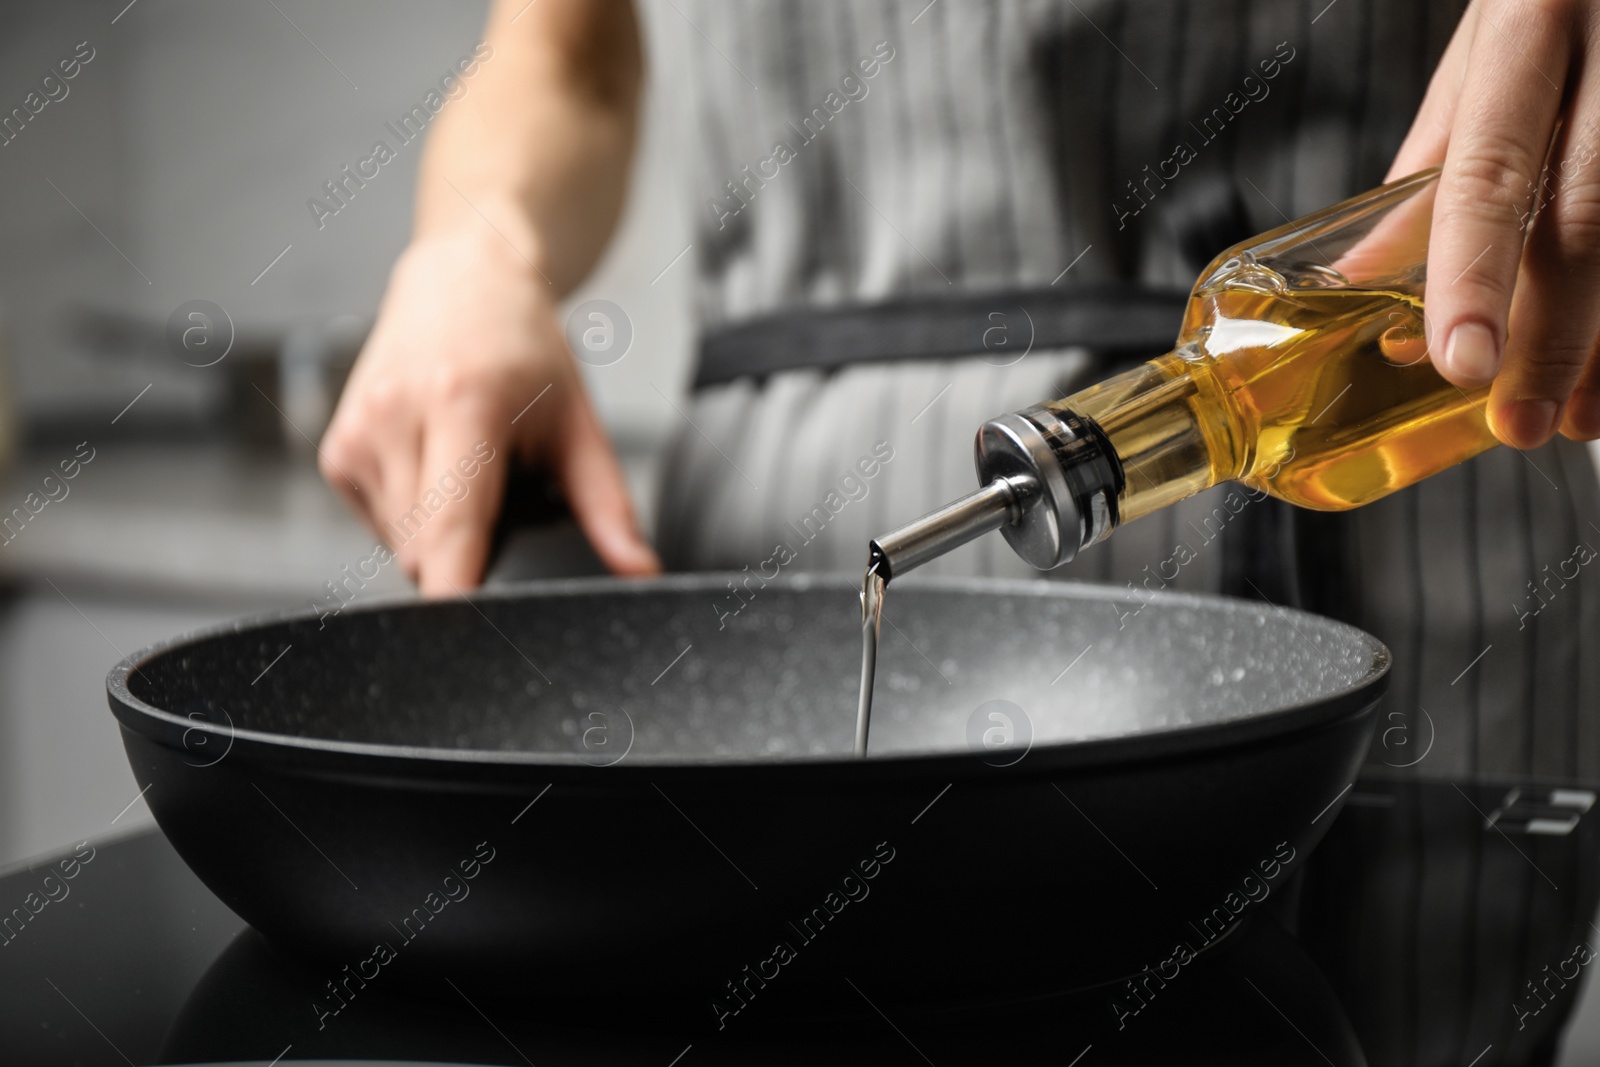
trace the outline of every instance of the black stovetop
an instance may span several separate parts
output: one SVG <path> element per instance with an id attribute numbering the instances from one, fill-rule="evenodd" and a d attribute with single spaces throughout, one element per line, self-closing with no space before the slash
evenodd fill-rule
<path id="1" fill-rule="evenodd" d="M 1494 782 L 1418 782 L 1374 777 L 1360 780 L 1294 893 L 1283 895 L 1142 1002 L 1104 989 L 1039 999 L 1020 988 L 1007 1003 L 880 1011 L 841 981 L 839 1011 L 812 1018 L 754 1010 L 714 1037 L 607 997 L 606 990 L 578 990 L 563 1004 L 424 999 L 373 992 L 321 1024 L 312 1006 L 325 976 L 278 953 L 203 887 L 158 832 L 85 844 L 0 878 L 0 1062 L 32 1065 L 355 1059 L 511 1064 L 594 1063 L 687 1067 L 709 1063 L 964 1063 L 1314 1065 L 1452 1064 L 1456 1067 L 1555 1063 L 1561 1036 L 1576 1013 L 1583 1032 L 1600 1007 L 1584 980 L 1600 887 L 1600 812 L 1589 813 L 1593 786 Z M 976 915 L 970 921 L 993 921 L 1003 937 L 1005 916 Z M 1562 1064 L 1583 1062 L 1571 1048 Z"/>

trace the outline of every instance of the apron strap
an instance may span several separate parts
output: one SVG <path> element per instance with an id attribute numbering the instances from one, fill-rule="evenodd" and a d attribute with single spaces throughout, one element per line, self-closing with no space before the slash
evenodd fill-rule
<path id="1" fill-rule="evenodd" d="M 764 379 L 780 372 L 801 369 L 833 370 L 856 363 L 979 357 L 998 363 L 1014 362 L 1028 351 L 1080 346 L 1106 352 L 1137 352 L 1150 357 L 1170 350 L 1177 335 L 1189 294 L 1185 291 L 1147 289 L 1123 282 L 1059 288 L 1024 289 L 901 298 L 881 303 L 827 308 L 789 309 L 711 329 L 703 336 L 693 388 L 698 390 L 743 378 Z"/>

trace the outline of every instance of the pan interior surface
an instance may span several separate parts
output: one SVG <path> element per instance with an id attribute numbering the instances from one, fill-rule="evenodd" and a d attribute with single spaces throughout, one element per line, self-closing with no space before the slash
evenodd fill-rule
<path id="1" fill-rule="evenodd" d="M 790 579 L 761 584 L 722 574 L 641 584 L 594 581 L 539 584 L 466 602 L 406 603 L 319 617 L 311 614 L 203 635 L 136 659 L 125 684 L 135 700 L 181 718 L 276 735 L 410 748 L 574 756 L 600 764 L 624 758 L 697 761 L 842 756 L 851 752 L 860 650 L 858 590 L 844 579 Z M 1160 596 L 1137 600 L 1103 589 L 1061 582 L 907 583 L 887 599 L 871 738 L 873 755 L 971 751 L 995 728 L 1033 745 L 1141 736 L 1244 719 L 1321 702 L 1377 680 L 1388 663 L 1384 646 L 1355 628 L 1309 615 L 1224 598 Z"/>

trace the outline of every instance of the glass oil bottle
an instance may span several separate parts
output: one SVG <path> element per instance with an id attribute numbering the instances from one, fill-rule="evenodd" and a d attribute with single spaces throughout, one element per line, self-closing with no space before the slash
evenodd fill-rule
<path id="1" fill-rule="evenodd" d="M 884 581 L 997 527 L 1025 560 L 1042 569 L 1056 567 L 1126 523 L 1226 481 L 1238 482 L 1301 507 L 1338 511 L 1362 505 L 1477 455 L 1497 443 L 1485 419 L 1487 388 L 1464 392 L 1438 375 L 1428 356 L 1422 301 L 1436 169 L 1395 182 L 1237 245 L 1214 259 L 1194 288 L 1174 351 L 1072 395 L 990 420 L 979 429 L 976 448 L 980 490 L 872 543 L 872 561 Z"/>
<path id="2" fill-rule="evenodd" d="M 1436 168 L 1397 181 L 1234 246 L 1215 258 L 1195 284 L 1175 347 L 1166 355 L 1065 397 L 992 419 L 978 430 L 975 455 L 981 489 L 873 542 L 862 594 L 864 651 L 855 751 L 865 755 L 878 624 L 888 580 L 996 528 L 1023 559 L 1041 570 L 1062 565 L 1121 525 L 1225 482 L 1234 481 L 1301 507 L 1337 511 L 1361 506 L 1486 451 L 1497 443 L 1486 421 L 1487 387 L 1465 392 L 1438 375 L 1429 358 L 1422 311 L 1428 241 L 1438 177 Z"/>

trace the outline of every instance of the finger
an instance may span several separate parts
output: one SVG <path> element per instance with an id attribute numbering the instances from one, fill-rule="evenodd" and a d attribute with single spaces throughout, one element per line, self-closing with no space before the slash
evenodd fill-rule
<path id="1" fill-rule="evenodd" d="M 1563 208 L 1572 216 L 1588 212 L 1578 223 L 1579 228 L 1588 228 L 1594 240 L 1600 241 L 1594 233 L 1596 184 L 1600 177 L 1600 117 L 1595 114 L 1600 90 L 1590 84 L 1580 84 L 1571 119 L 1566 125 L 1564 150 L 1554 170 L 1554 181 L 1563 187 L 1556 190 L 1558 200 L 1565 195 L 1565 186 L 1575 186 L 1574 197 L 1582 197 Z M 1595 343 L 1592 330 L 1590 350 L 1567 407 L 1561 430 L 1564 435 L 1575 440 L 1592 440 L 1600 437 L 1600 344 Z M 1600 39 L 1600 20 L 1591 20 L 1589 37 L 1591 53 Z M 1580 308 L 1589 304 L 1595 291 L 1592 286 L 1575 304 Z"/>
<path id="2" fill-rule="evenodd" d="M 420 430 L 419 416 L 407 398 L 407 391 L 394 379 L 362 377 L 359 369 L 347 386 L 319 449 L 319 468 L 374 533 L 401 556 L 401 567 L 413 576 L 390 525 L 391 517 L 408 506 L 414 489 Z"/>
<path id="3" fill-rule="evenodd" d="M 417 481 L 423 443 L 423 413 L 414 410 L 397 391 L 392 394 L 380 389 L 371 403 L 370 417 L 363 421 L 362 431 L 379 457 L 381 476 L 374 506 L 377 533 L 394 551 L 401 568 L 413 581 L 418 575 L 416 528 L 410 520 L 417 502 Z"/>
<path id="4" fill-rule="evenodd" d="M 1560 432 L 1570 439 L 1584 441 L 1600 439 L 1600 340 L 1591 351 L 1568 403 Z"/>
<path id="5" fill-rule="evenodd" d="M 507 445 L 509 431 L 499 426 L 504 420 L 484 401 L 468 401 L 445 410 L 427 427 L 417 488 L 418 511 L 412 519 L 421 523 L 416 537 L 419 591 L 426 597 L 452 596 L 478 587 L 485 571 L 493 528 L 501 507 L 510 455 Z"/>
<path id="6" fill-rule="evenodd" d="M 604 564 L 616 574 L 628 576 L 656 575 L 662 569 L 657 555 L 639 531 L 626 481 L 611 445 L 589 401 L 580 388 L 561 417 L 563 421 L 555 443 L 554 472 L 577 521 Z"/>
<path id="7" fill-rule="evenodd" d="M 1567 28 L 1552 11 L 1537 3 L 1508 2 L 1480 11 L 1436 198 L 1428 264 L 1426 307 L 1437 367 L 1445 377 L 1463 389 L 1487 384 L 1499 371 L 1504 357 L 1508 318 L 1523 248 L 1524 209 L 1531 200 L 1532 182 L 1544 160 L 1561 103 L 1568 62 Z"/>
<path id="8" fill-rule="evenodd" d="M 1521 449 L 1540 446 L 1554 435 L 1600 335 L 1600 305 L 1594 298 L 1600 291 L 1600 173 L 1588 140 L 1600 122 L 1600 85 L 1587 78 L 1578 85 L 1568 121 L 1557 139 L 1545 177 L 1539 181 L 1546 202 L 1531 227 L 1512 311 L 1505 367 L 1494 383 L 1489 405 L 1489 419 L 1501 438 Z"/>
<path id="9" fill-rule="evenodd" d="M 1585 441 L 1600 439 L 1600 345 L 1592 351 L 1569 401 L 1560 432 L 1571 440 Z"/>
<path id="10" fill-rule="evenodd" d="M 378 458 L 359 433 L 353 433 L 337 412 L 317 448 L 318 469 L 322 477 L 340 496 L 356 515 L 376 533 L 377 523 L 373 503 L 382 484 Z"/>
<path id="11" fill-rule="evenodd" d="M 1439 164 L 1444 160 L 1467 62 L 1478 19 L 1478 4 L 1472 4 L 1463 15 L 1429 83 L 1424 99 L 1384 180 L 1387 183 Z"/>

